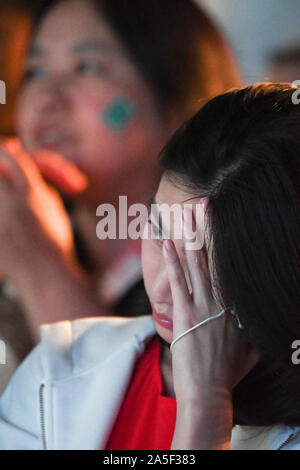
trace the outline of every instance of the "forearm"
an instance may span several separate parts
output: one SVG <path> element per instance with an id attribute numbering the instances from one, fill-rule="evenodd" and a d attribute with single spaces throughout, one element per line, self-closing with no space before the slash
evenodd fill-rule
<path id="1" fill-rule="evenodd" d="M 183 404 L 177 403 L 177 413 L 176 424 L 171 449 L 191 450 L 229 450 L 232 427 L 232 406 L 230 397 L 223 396 L 221 397 L 211 397 L 208 402 L 183 403 Z"/>
<path id="2" fill-rule="evenodd" d="M 17 289 L 26 312 L 34 337 L 38 340 L 38 330 L 40 325 L 44 323 L 51 323 L 63 320 L 72 320 L 80 317 L 97 316 L 107 313 L 100 306 L 95 292 L 87 276 L 74 260 L 66 260 L 58 253 L 52 252 L 47 255 L 37 256 L 30 266 L 16 277 L 15 281 Z"/>

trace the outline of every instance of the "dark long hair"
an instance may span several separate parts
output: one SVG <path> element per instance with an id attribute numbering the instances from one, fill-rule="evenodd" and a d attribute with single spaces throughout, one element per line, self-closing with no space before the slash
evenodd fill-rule
<path id="1" fill-rule="evenodd" d="M 292 96 L 295 91 L 290 84 L 270 83 L 260 83 L 243 88 L 231 90 L 211 100 L 177 131 L 161 153 L 160 162 L 164 172 L 171 180 L 188 188 L 196 195 L 208 197 L 208 231 L 213 257 L 213 275 L 218 293 L 224 307 L 234 308 L 243 327 L 241 333 L 261 354 L 262 360 L 233 391 L 234 423 L 257 425 L 269 425 L 277 423 L 300 426 L 300 367 L 291 362 L 293 340 L 300 339 L 300 282 L 299 251 L 300 229 L 299 198 L 300 130 L 300 105 L 293 104 Z"/>
<path id="2" fill-rule="evenodd" d="M 105 18 L 129 54 L 137 68 L 144 78 L 150 85 L 157 101 L 163 110 L 166 104 L 174 104 L 182 113 L 183 117 L 190 117 L 199 107 L 199 100 L 205 101 L 229 88 L 240 84 L 240 78 L 228 47 L 221 33 L 204 11 L 192 0 L 93 0 L 94 5 Z M 49 10 L 62 0 L 40 0 L 34 2 L 33 35 Z"/>

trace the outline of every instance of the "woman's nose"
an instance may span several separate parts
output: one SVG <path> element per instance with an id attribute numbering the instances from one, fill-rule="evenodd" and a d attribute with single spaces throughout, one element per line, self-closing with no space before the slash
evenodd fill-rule
<path id="1" fill-rule="evenodd" d="M 42 111 L 56 111 L 65 110 L 71 107 L 71 97 L 69 83 L 67 77 L 59 79 L 53 79 L 47 83 L 41 91 L 40 102 Z"/>

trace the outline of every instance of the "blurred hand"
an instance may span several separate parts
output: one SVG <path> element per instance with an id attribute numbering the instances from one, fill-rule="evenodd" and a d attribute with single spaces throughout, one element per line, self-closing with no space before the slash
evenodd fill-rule
<path id="1" fill-rule="evenodd" d="M 70 222 L 58 192 L 49 186 L 45 181 L 44 176 L 64 193 L 70 195 L 74 195 L 80 192 L 85 188 L 86 178 L 71 164 L 58 155 L 45 151 L 37 152 L 33 160 L 21 147 L 20 143 L 16 140 L 7 140 L 0 147 L 0 271 L 14 280 L 29 270 L 36 268 L 35 260 L 40 256 L 51 256 L 55 254 L 68 258 L 74 258 L 73 236 Z"/>
<path id="2" fill-rule="evenodd" d="M 71 162 L 65 159 L 58 154 L 45 150 L 36 151 L 31 157 L 39 169 L 44 178 L 50 183 L 54 185 L 64 196 L 73 197 L 82 193 L 87 186 L 87 177 Z"/>

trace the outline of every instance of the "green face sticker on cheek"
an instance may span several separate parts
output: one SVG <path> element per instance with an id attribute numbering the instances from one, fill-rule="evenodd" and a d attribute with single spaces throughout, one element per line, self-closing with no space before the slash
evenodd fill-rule
<path id="1" fill-rule="evenodd" d="M 137 112 L 136 106 L 134 104 L 131 100 L 123 96 L 119 96 L 111 101 L 102 112 L 100 116 L 103 122 L 109 130 L 115 132 L 119 132 L 123 131 L 134 118 L 136 116 Z"/>

